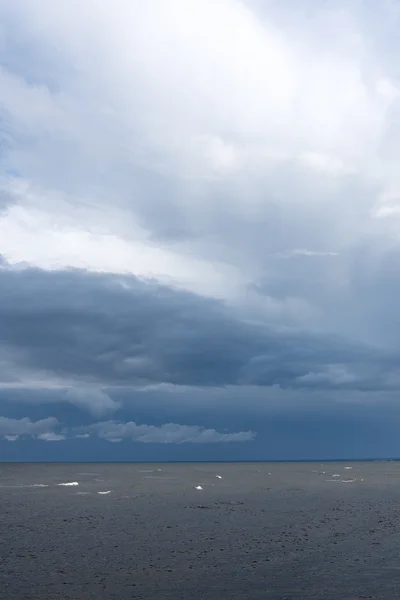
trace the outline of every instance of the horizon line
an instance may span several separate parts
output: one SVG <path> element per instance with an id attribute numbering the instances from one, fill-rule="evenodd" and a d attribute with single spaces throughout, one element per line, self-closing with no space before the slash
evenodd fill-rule
<path id="1" fill-rule="evenodd" d="M 400 457 L 380 457 L 358 458 L 348 458 L 328 458 L 306 459 L 273 459 L 239 460 L 0 460 L 0 465 L 5 464 L 98 464 L 241 464 L 264 463 L 311 463 L 344 462 L 385 462 L 389 461 L 396 462 L 400 461 Z"/>

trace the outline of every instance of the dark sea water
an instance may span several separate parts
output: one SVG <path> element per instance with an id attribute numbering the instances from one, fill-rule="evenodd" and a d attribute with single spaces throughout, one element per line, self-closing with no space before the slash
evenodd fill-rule
<path id="1" fill-rule="evenodd" d="M 400 599 L 400 462 L 288 463 L 60 464 L 0 464 L 0 599 L 144 599 L 148 600 L 301 599 L 305 598 L 350 600 L 359 598 Z"/>

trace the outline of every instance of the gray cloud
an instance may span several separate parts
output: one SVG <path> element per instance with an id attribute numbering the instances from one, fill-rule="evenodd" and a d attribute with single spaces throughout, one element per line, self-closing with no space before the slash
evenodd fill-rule
<path id="1" fill-rule="evenodd" d="M 338 256 L 338 252 L 312 250 L 304 248 L 302 249 L 297 249 L 291 250 L 285 253 L 278 254 L 277 256 L 281 258 L 302 257 L 329 257 Z"/>
<path id="2" fill-rule="evenodd" d="M 48 442 L 53 442 L 62 441 L 66 439 L 66 436 L 62 434 L 58 434 L 53 432 L 46 432 L 48 433 L 43 433 L 38 435 L 37 438 L 40 440 Z"/>
<path id="3" fill-rule="evenodd" d="M 136 442 L 145 443 L 177 444 L 188 443 L 204 444 L 213 443 L 222 443 L 245 442 L 252 441 L 255 437 L 257 433 L 250 431 L 243 431 L 231 433 L 221 433 L 213 429 L 208 429 L 201 427 L 184 425 L 173 423 L 169 423 L 159 426 L 155 426 L 143 424 L 139 425 L 132 421 L 124 423 L 113 421 L 106 421 L 93 424 L 87 427 L 80 428 L 77 435 L 80 437 L 88 432 L 101 438 L 113 442 L 119 442 L 125 439 L 129 439 Z"/>
<path id="4" fill-rule="evenodd" d="M 0 213 L 6 209 L 9 205 L 13 203 L 13 199 L 11 195 L 4 191 L 0 190 Z M 0 256 L 0 265 L 2 264 L 1 255 Z M 1 143 L 0 145 L 0 155 L 1 153 Z"/>
<path id="5" fill-rule="evenodd" d="M 0 148 L 4 167 L 0 185 L 0 398 L 6 402 L 67 402 L 101 419 L 118 412 L 139 387 L 173 385 L 185 403 L 229 393 L 233 405 L 246 403 L 239 397 L 250 392 L 260 405 L 289 397 L 294 389 L 301 404 L 322 401 L 344 391 L 367 400 L 371 394 L 390 395 L 400 388 L 399 349 L 399 164 L 398 118 L 400 103 L 397 69 L 399 15 L 391 2 L 366 7 L 361 3 L 307 3 L 307 12 L 287 0 L 264 3 L 257 0 L 176 0 L 172 5 L 149 0 L 142 4 L 127 0 L 105 1 L 99 11 L 96 3 L 4 0 L 0 3 L 1 87 Z"/>
<path id="6" fill-rule="evenodd" d="M 84 384 L 79 387 L 68 389 L 63 397 L 67 401 L 75 406 L 89 410 L 93 416 L 98 417 L 110 412 L 114 412 L 119 408 L 119 403 L 115 401 L 103 390 L 85 386 Z"/>
<path id="7" fill-rule="evenodd" d="M 339 386 L 355 389 L 376 389 L 388 387 L 388 377 L 397 372 L 398 353 L 351 342 L 339 337 L 278 330 L 244 321 L 223 303 L 134 278 L 90 274 L 82 271 L 47 272 L 36 269 L 0 270 L 0 284 L 3 292 L 0 298 L 0 343 L 5 354 L 8 348 L 14 361 L 14 371 L 45 374 L 50 382 L 55 377 L 62 394 L 63 380 L 65 388 L 64 399 L 78 406 L 87 406 L 96 417 L 118 408 L 118 403 L 110 397 L 105 387 L 167 383 L 190 386 L 256 385 L 290 387 L 318 386 L 327 388 Z"/>
<path id="8" fill-rule="evenodd" d="M 250 431 L 243 431 L 228 433 L 222 433 L 215 430 L 199 426 L 185 425 L 174 423 L 168 423 L 158 426 L 142 424 L 137 424 L 132 421 L 127 422 L 109 421 L 97 422 L 70 430 L 65 427 L 61 433 L 56 431 L 59 426 L 57 419 L 53 417 L 34 421 L 26 417 L 19 419 L 0 417 L 0 436 L 9 441 L 16 441 L 22 436 L 29 436 L 41 441 L 50 442 L 56 442 L 65 440 L 70 437 L 85 439 L 94 436 L 112 442 L 119 442 L 126 439 L 142 443 L 154 443 L 171 444 L 194 443 L 204 444 L 213 443 L 227 443 L 253 441 L 257 433 Z"/>
<path id="9" fill-rule="evenodd" d="M 50 417 L 36 421 L 32 421 L 28 418 L 17 419 L 2 417 L 0 417 L 0 435 L 9 441 L 15 441 L 21 436 L 28 436 L 37 437 L 40 439 L 47 439 L 47 437 L 53 437 L 58 435 L 54 433 L 54 429 L 58 427 L 58 422 L 56 418 Z"/>

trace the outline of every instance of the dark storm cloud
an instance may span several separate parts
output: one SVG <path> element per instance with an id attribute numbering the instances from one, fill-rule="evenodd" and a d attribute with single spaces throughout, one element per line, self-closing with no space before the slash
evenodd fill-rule
<path id="1" fill-rule="evenodd" d="M 397 356 L 332 337 L 277 331 L 243 322 L 222 303 L 137 278 L 92 274 L 82 271 L 47 272 L 37 269 L 4 269 L 0 269 L 0 341 L 3 355 L 12 357 L 18 368 L 44 371 L 72 381 L 110 386 L 117 385 L 128 386 L 140 383 L 168 383 L 191 386 L 255 385 L 267 386 L 364 389 L 397 388 L 396 378 Z"/>
<path id="2" fill-rule="evenodd" d="M 33 367 L 48 369 L 59 374 L 81 376 L 116 383 L 136 382 L 140 379 L 157 382 L 165 381 L 191 384 L 221 384 L 235 380 L 242 364 L 262 348 L 262 338 L 246 326 L 239 323 L 216 302 L 207 301 L 187 293 L 177 292 L 153 283 L 146 283 L 134 278 L 91 275 L 84 272 L 64 272 L 52 273 L 35 270 L 3 270 L 0 275 L 0 284 L 3 291 L 0 300 L 0 340 L 22 354 L 22 360 Z"/>

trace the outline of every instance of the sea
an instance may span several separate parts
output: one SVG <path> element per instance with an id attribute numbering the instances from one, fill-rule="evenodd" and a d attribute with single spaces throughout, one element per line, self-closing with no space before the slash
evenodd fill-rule
<path id="1" fill-rule="evenodd" d="M 294 600 L 301 599 L 340 600 L 400 598 L 400 461 L 343 461 L 339 462 L 171 463 L 0 463 L 0 599 L 82 599 L 205 600 L 258 599 Z"/>

